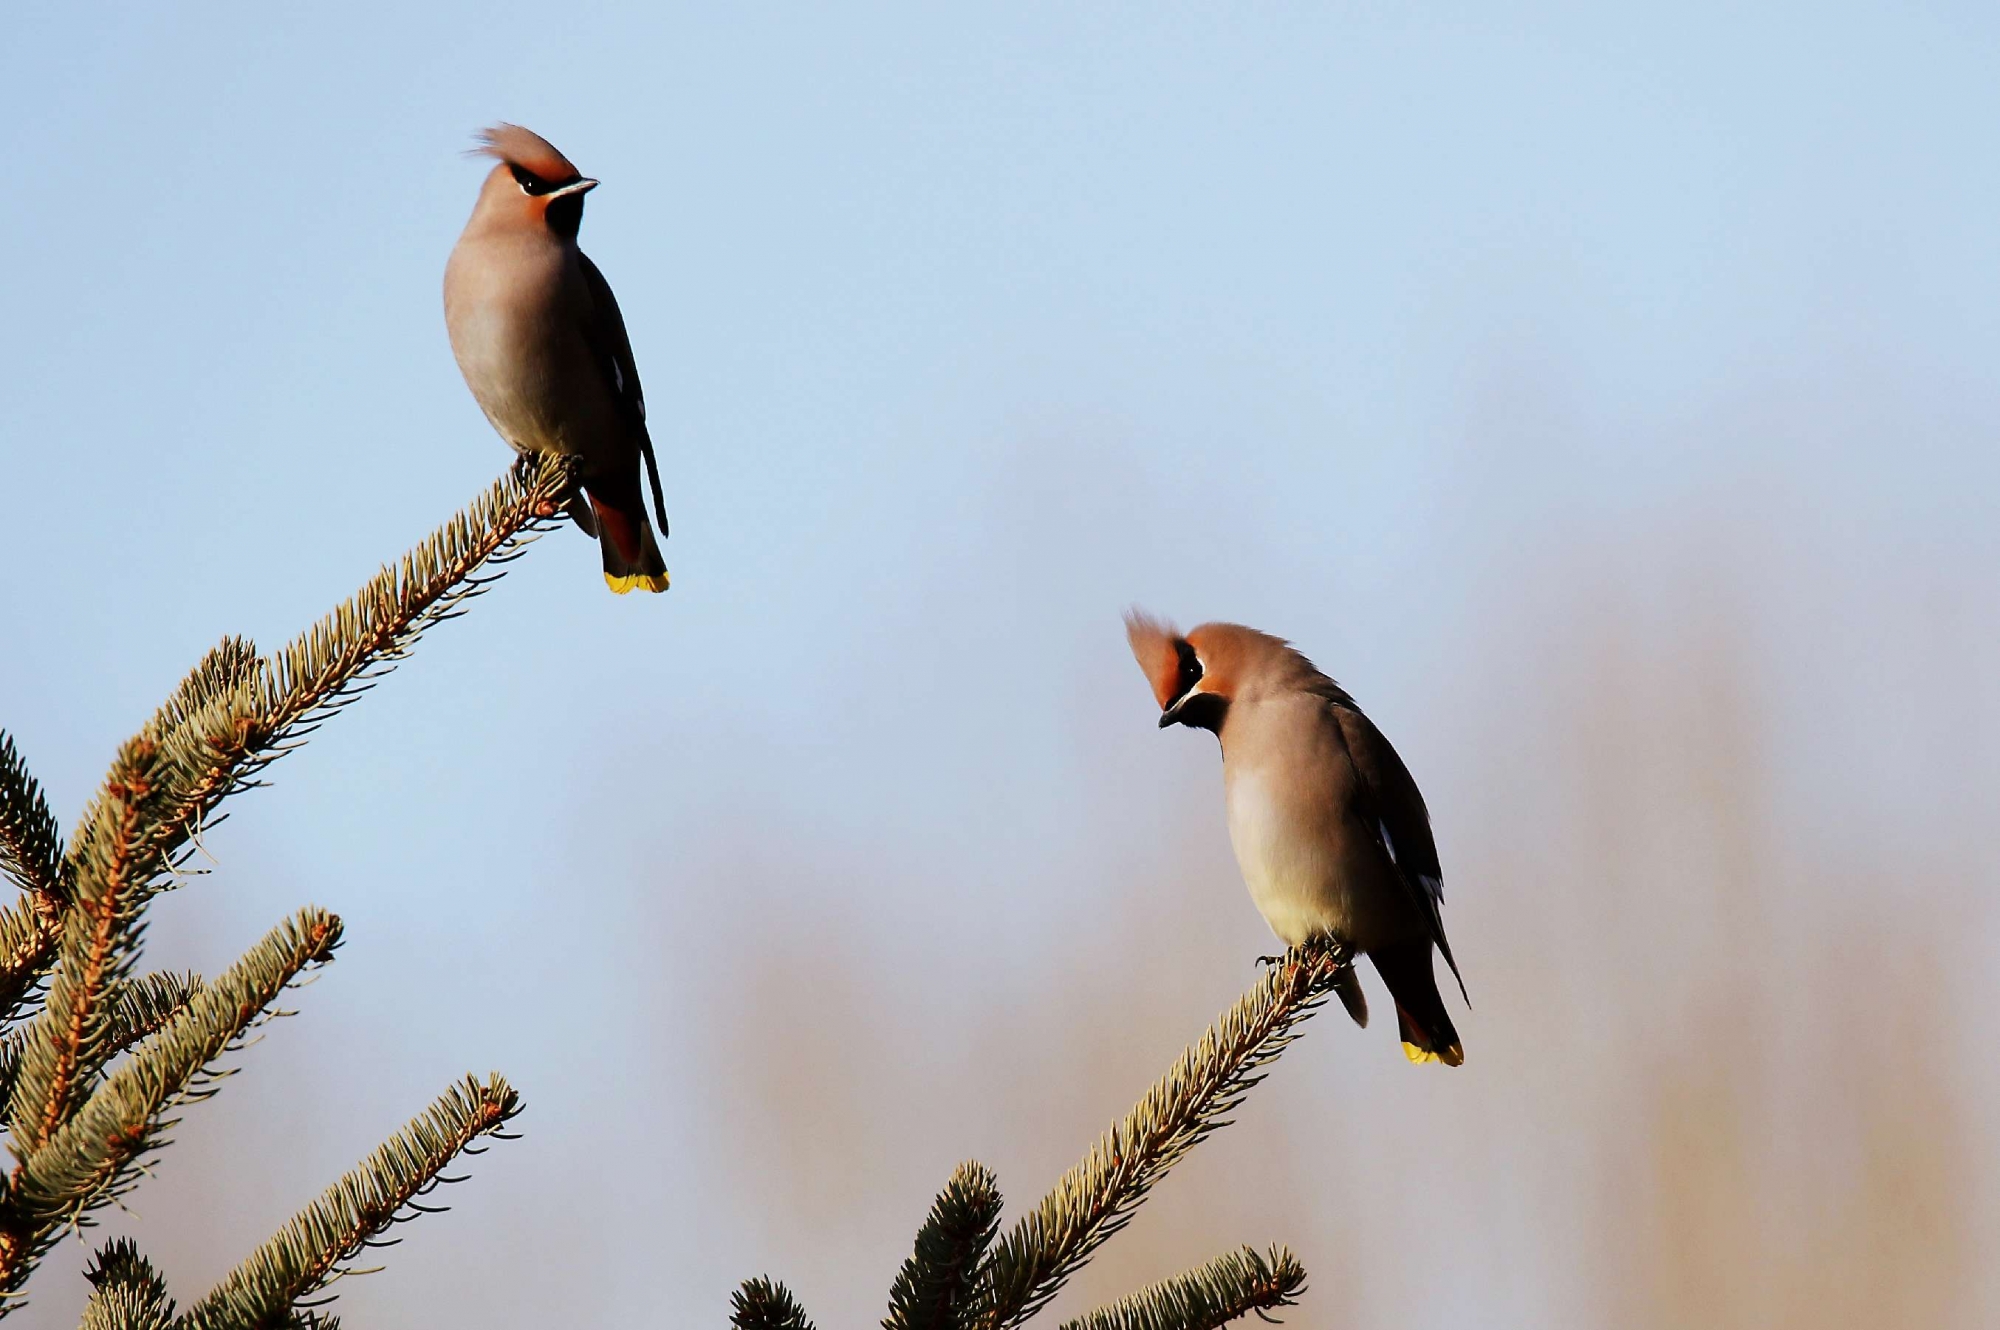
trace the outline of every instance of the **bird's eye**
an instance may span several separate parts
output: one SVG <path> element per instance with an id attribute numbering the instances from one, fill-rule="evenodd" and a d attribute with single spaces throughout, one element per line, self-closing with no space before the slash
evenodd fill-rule
<path id="1" fill-rule="evenodd" d="M 519 166 L 510 166 L 510 172 L 524 193 L 530 196 L 539 196 L 551 191 L 552 185 Z"/>

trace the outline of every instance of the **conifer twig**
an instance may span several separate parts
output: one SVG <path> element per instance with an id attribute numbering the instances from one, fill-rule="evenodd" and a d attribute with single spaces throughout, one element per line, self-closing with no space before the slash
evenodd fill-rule
<path id="1" fill-rule="evenodd" d="M 163 1280 L 130 1240 L 120 1237 L 99 1252 L 86 1272 L 86 1278 L 94 1287 L 80 1324 L 80 1330 L 168 1330 L 175 1310 Z"/>
<path id="2" fill-rule="evenodd" d="M 113 1054 L 122 1052 L 163 1027 L 192 1001 L 203 985 L 200 977 L 192 973 L 156 972 L 124 981 L 113 994 L 105 1012 L 109 1029 L 104 1043 Z"/>
<path id="3" fill-rule="evenodd" d="M 118 1051 L 106 1004 L 133 966 L 146 903 L 189 850 L 204 821 L 224 796 L 246 787 L 255 771 L 297 745 L 368 677 L 400 660 L 423 630 L 456 614 L 500 574 L 481 570 L 507 562 L 556 519 L 573 482 L 573 468 L 561 459 L 530 458 L 268 663 L 244 639 L 228 638 L 206 655 L 135 738 L 122 745 L 105 782 L 81 821 L 57 880 L 66 893 L 49 990 L 18 1061 L 7 1112 L 13 1147 L 20 1158 L 41 1152 L 76 1112 L 94 1071 Z M 18 944 L 20 967 L 0 975 L 0 998 L 22 999 L 49 964 L 49 950 L 26 919 L 0 914 L 0 944 Z M 17 1286 L 30 1256 L 8 1204 L 0 1203 L 0 1290 Z M 12 815 L 11 825 L 31 826 L 35 819 Z M 25 1182 L 17 1167 L 13 1192 Z"/>
<path id="4" fill-rule="evenodd" d="M 16 1154 L 33 1153 L 64 1125 L 87 1088 L 90 1069 L 109 1060 L 105 1003 L 130 970 L 140 940 L 142 916 L 160 865 L 148 859 L 143 848 L 163 800 L 171 800 L 179 772 L 169 750 L 150 727 L 121 747 L 105 785 L 73 846 L 69 865 L 76 891 L 65 915 L 56 966 L 41 1010 L 31 1025 L 10 1107 L 10 1122 Z"/>
<path id="5" fill-rule="evenodd" d="M 91 1043 L 93 1051 L 102 1055 L 103 1062 L 92 1062 L 85 1073 L 86 1079 L 102 1069 L 102 1064 L 161 1028 L 190 1002 L 201 986 L 199 975 L 161 972 L 121 981 L 105 1012 L 106 1036 Z M 27 1043 L 26 1030 L 16 1030 L 0 1038 L 0 1127 L 7 1124 L 6 1108 L 18 1076 L 22 1052 Z"/>
<path id="6" fill-rule="evenodd" d="M 218 801 L 310 734 L 316 726 L 404 657 L 425 630 L 460 613 L 466 601 L 484 592 L 526 545 L 560 520 L 561 505 L 576 481 L 569 459 L 535 455 L 523 458 L 472 504 L 369 581 L 353 596 L 266 661 L 243 639 L 227 639 L 202 662 L 149 725 L 177 769 L 172 794 L 148 825 L 143 852 L 149 861 L 167 863 L 180 852 Z"/>
<path id="7" fill-rule="evenodd" d="M 984 1283 L 990 1302 L 980 1322 L 990 1330 L 1019 1325 L 1054 1297 L 1066 1279 L 1128 1221 L 1151 1187 L 1210 1132 L 1225 1124 L 1225 1117 L 1262 1078 L 1258 1071 L 1288 1047 L 1299 1025 L 1325 1001 L 1348 955 L 1335 944 L 1316 943 L 1292 950 L 1219 1020 L 1088 1154 L 1062 1178 L 1037 1208 L 1016 1223 L 987 1260 Z"/>
<path id="8" fill-rule="evenodd" d="M 402 659 L 427 628 L 459 614 L 541 533 L 557 524 L 577 481 L 572 460 L 532 456 L 307 632 L 267 660 L 245 639 L 229 637 L 207 653 L 133 738 L 124 743 L 66 847 L 11 738 L 0 732 L 0 874 L 23 888 L 23 897 L 0 908 L 0 1116 L 16 1163 L 0 1183 L 0 1318 L 19 1308 L 18 1293 L 40 1255 L 65 1230 L 133 1186 L 173 1107 L 213 1093 L 215 1059 L 230 1050 L 304 967 L 325 961 L 340 938 L 337 918 L 309 909 L 262 941 L 218 981 L 205 985 L 193 975 L 134 975 L 148 903 L 179 874 L 223 798 L 256 785 L 255 776 Z M 270 1304 L 254 1323 L 331 1327 L 337 1322 L 295 1302 L 343 1273 L 340 1265 L 392 1222 L 426 1209 L 415 1201 L 474 1137 L 496 1130 L 518 1108 L 513 1092 L 498 1078 L 457 1088 L 303 1214 L 212 1295 L 235 1307 Z M 171 1314 L 162 1287 L 137 1252 L 113 1243 L 92 1272 L 100 1287 L 89 1314 L 95 1327 L 152 1326 Z M 203 1324 L 247 1326 L 253 1322 L 224 1318 Z"/>
<path id="9" fill-rule="evenodd" d="M 1305 1271 L 1285 1247 L 1274 1248 L 1266 1258 L 1247 1246 L 1197 1269 L 1142 1290 L 1083 1317 L 1065 1323 L 1061 1330 L 1215 1330 L 1253 1312 L 1269 1322 L 1271 1311 L 1293 1304 L 1305 1285 Z"/>
<path id="10" fill-rule="evenodd" d="M 0 873 L 12 879 L 24 892 L 58 898 L 62 895 L 60 832 L 38 782 L 30 775 L 11 735 L 0 729 Z"/>
<path id="11" fill-rule="evenodd" d="M 16 1172 L 3 1237 L 14 1239 L 22 1252 L 39 1251 L 62 1224 L 84 1222 L 86 1213 L 130 1188 L 136 1163 L 157 1143 L 164 1111 L 188 1096 L 190 1084 L 237 1040 L 305 968 L 327 961 L 340 940 L 340 920 L 325 911 L 308 908 L 270 933 L 213 983 L 204 986 L 90 1095 L 46 1143 L 26 1154 Z"/>
<path id="12" fill-rule="evenodd" d="M 7 1129 L 8 1123 L 5 1107 L 9 1101 L 18 1075 L 21 1053 L 26 1041 L 21 1030 L 15 1030 L 0 1038 L 0 1129 Z M 0 1198 L 5 1196 L 4 1179 L 0 1179 Z"/>
<path id="13" fill-rule="evenodd" d="M 330 1188 L 234 1270 L 176 1323 L 176 1330 L 228 1330 L 282 1324 L 299 1316 L 295 1308 L 349 1271 L 342 1266 L 380 1238 L 392 1225 L 440 1208 L 415 1204 L 417 1199 L 445 1180 L 443 1170 L 481 1136 L 497 1133 L 521 1109 L 517 1094 L 497 1073 L 483 1082 L 469 1075 Z M 305 1315 L 321 1326 L 328 1320 L 307 1309 Z"/>
<path id="14" fill-rule="evenodd" d="M 759 1276 L 746 1281 L 732 1296 L 731 1326 L 736 1330 L 815 1330 L 813 1324 L 786 1286 Z"/>
<path id="15" fill-rule="evenodd" d="M 60 833 L 38 782 L 31 776 L 11 736 L 0 730 L 0 875 L 12 880 L 24 892 L 22 899 L 0 912 L 0 1022 L 11 1019 L 50 962 L 59 935 L 66 898 Z"/>
<path id="16" fill-rule="evenodd" d="M 34 895 L 25 895 L 0 911 L 0 1024 L 16 1019 L 33 995 L 52 958 L 61 929 L 60 909 L 39 908 L 44 900 Z"/>
<path id="17" fill-rule="evenodd" d="M 955 1330 L 976 1315 L 979 1265 L 997 1231 L 1003 1203 L 993 1172 L 980 1163 L 969 1161 L 958 1166 L 937 1199 L 917 1235 L 912 1256 L 906 1260 L 891 1288 L 889 1316 L 883 1322 L 884 1330 Z"/>
<path id="18" fill-rule="evenodd" d="M 262 766 L 287 748 L 284 743 L 343 705 L 356 688 L 404 658 L 424 630 L 458 615 L 468 600 L 483 593 L 528 544 L 562 520 L 562 505 L 576 484 L 574 459 L 539 454 L 525 456 L 483 496 L 391 566 L 387 566 L 350 599 L 273 657 L 266 679 L 266 703 L 254 766 Z"/>

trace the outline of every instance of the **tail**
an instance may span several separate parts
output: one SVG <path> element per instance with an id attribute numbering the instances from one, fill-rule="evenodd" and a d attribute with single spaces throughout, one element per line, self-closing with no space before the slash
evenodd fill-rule
<path id="1" fill-rule="evenodd" d="M 1431 943 L 1427 940 L 1371 950 L 1369 955 L 1395 1002 L 1404 1052 L 1411 1062 L 1439 1062 L 1453 1067 L 1463 1064 L 1462 1044 L 1439 994 L 1434 975 Z"/>
<path id="2" fill-rule="evenodd" d="M 629 509 L 613 506 L 594 492 L 589 500 L 596 517 L 605 580 L 613 592 L 621 595 L 636 589 L 662 593 L 670 586 L 669 576 L 648 520 L 642 500 Z"/>
<path id="3" fill-rule="evenodd" d="M 1333 983 L 1334 989 L 1343 1006 L 1357 1025 L 1363 1028 L 1367 1027 L 1369 1015 L 1366 998 L 1354 968 L 1350 963 L 1342 966 L 1335 976 Z"/>

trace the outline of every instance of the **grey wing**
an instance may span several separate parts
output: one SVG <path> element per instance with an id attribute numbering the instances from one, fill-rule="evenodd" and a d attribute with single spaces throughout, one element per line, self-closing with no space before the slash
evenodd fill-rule
<path id="1" fill-rule="evenodd" d="M 589 317 L 585 320 L 584 335 L 617 400 L 621 414 L 643 434 L 645 427 L 645 407 L 642 389 L 622 315 L 610 286 L 593 261 L 579 251 L 578 255 L 589 300 Z"/>
<path id="2" fill-rule="evenodd" d="M 1442 924 L 1442 872 L 1426 805 L 1415 781 L 1389 741 L 1359 709 L 1350 703 L 1333 703 L 1333 707 L 1356 777 L 1356 809 L 1373 829 L 1411 899 L 1426 922 L 1429 934 L 1448 964 L 1464 996 L 1466 991 Z"/>
<path id="3" fill-rule="evenodd" d="M 611 287 L 591 259 L 577 251 L 590 304 L 590 317 L 585 321 L 584 336 L 611 387 L 620 412 L 637 441 L 647 471 L 661 538 L 669 535 L 658 468 L 647 425 L 643 391 L 622 315 Z"/>

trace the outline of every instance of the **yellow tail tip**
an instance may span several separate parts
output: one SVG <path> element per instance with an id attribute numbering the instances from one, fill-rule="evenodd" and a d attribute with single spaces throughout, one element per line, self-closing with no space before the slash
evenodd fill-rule
<path id="1" fill-rule="evenodd" d="M 637 589 L 655 593 L 667 591 L 670 585 L 669 574 L 664 570 L 658 574 L 637 574 L 621 576 L 605 573 L 605 580 L 611 591 L 616 594 L 623 595 Z"/>
<path id="2" fill-rule="evenodd" d="M 1426 1050 L 1406 1041 L 1401 1045 L 1408 1061 L 1414 1064 L 1433 1063 L 1456 1067 L 1463 1064 L 1463 1055 L 1461 1047 L 1456 1043 L 1441 1051 Z"/>

